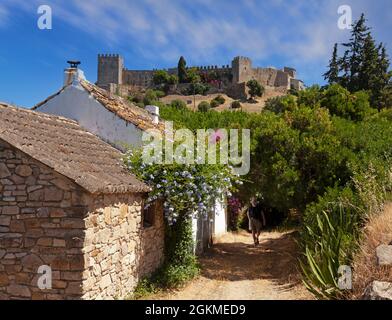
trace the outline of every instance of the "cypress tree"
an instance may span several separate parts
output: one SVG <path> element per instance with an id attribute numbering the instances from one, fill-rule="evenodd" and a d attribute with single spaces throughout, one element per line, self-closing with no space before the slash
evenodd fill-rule
<path id="1" fill-rule="evenodd" d="M 328 80 L 328 83 L 331 84 L 335 83 L 339 83 L 339 66 L 337 53 L 338 49 L 338 45 L 339 44 L 335 43 L 331 60 L 329 62 L 329 70 L 323 75 L 325 80 Z"/>
<path id="2" fill-rule="evenodd" d="M 187 78 L 186 63 L 186 62 L 183 56 L 181 56 L 178 63 L 178 77 L 179 83 L 183 83 L 186 82 Z"/>

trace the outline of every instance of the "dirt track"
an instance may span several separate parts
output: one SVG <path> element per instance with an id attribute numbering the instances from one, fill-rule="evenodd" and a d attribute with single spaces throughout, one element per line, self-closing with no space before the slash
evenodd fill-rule
<path id="1" fill-rule="evenodd" d="M 297 248 L 294 240 L 293 233 L 263 232 L 260 238 L 260 244 L 257 248 L 253 246 L 250 235 L 244 231 L 240 233 L 230 233 L 221 238 L 200 260 L 203 267 L 201 276 L 196 279 L 180 290 L 155 296 L 154 299 L 211 299 L 215 300 L 238 299 L 308 299 L 312 298 L 300 282 L 300 277 L 297 271 Z"/>

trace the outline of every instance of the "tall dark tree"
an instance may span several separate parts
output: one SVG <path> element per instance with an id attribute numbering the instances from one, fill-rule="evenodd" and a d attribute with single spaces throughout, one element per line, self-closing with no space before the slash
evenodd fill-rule
<path id="1" fill-rule="evenodd" d="M 343 44 L 343 46 L 347 48 L 343 57 L 340 61 L 341 68 L 344 73 L 342 77 L 342 84 L 346 86 L 349 91 L 354 92 L 360 90 L 359 76 L 360 68 L 361 70 L 362 54 L 363 50 L 365 41 L 369 33 L 369 29 L 366 25 L 366 20 L 364 14 L 362 14 L 359 20 L 354 22 L 352 26 L 351 36 L 349 42 Z"/>
<path id="2" fill-rule="evenodd" d="M 363 46 L 360 57 L 360 63 L 358 71 L 357 86 L 356 91 L 361 90 L 369 90 L 373 92 L 373 90 L 379 80 L 378 79 L 378 70 L 377 72 L 379 61 L 379 52 L 376 46 L 375 42 L 370 33 L 369 33 L 364 41 Z"/>
<path id="3" fill-rule="evenodd" d="M 178 63 L 178 79 L 180 83 L 183 83 L 187 81 L 187 77 L 186 62 L 183 56 L 181 56 Z"/>
<path id="4" fill-rule="evenodd" d="M 339 81 L 339 73 L 338 52 L 338 45 L 339 44 L 335 43 L 331 60 L 329 62 L 329 70 L 323 75 L 325 80 L 327 80 L 329 84 L 338 83 Z"/>
<path id="5" fill-rule="evenodd" d="M 392 107 L 392 88 L 391 79 L 392 75 L 389 70 L 390 62 L 383 44 L 377 45 L 370 31 L 366 24 L 366 20 L 363 13 L 359 20 L 354 22 L 352 26 L 351 36 L 349 42 L 342 44 L 346 49 L 342 58 L 337 57 L 337 45 L 335 44 L 332 58 L 329 65 L 329 70 L 324 74 L 324 78 L 330 83 L 338 83 L 347 89 L 351 92 L 356 92 L 361 90 L 365 90 L 369 92 L 372 107 L 380 109 L 386 107 Z"/>
<path id="6" fill-rule="evenodd" d="M 386 50 L 385 46 L 381 43 L 378 48 L 378 58 L 375 77 L 373 85 L 373 89 L 374 93 L 373 96 L 374 102 L 378 109 L 385 108 L 392 108 L 392 82 L 391 84 L 392 73 L 389 69 L 390 63 Z"/>

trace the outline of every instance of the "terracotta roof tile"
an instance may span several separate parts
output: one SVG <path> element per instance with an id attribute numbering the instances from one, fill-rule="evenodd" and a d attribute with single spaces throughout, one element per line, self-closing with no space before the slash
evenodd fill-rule
<path id="1" fill-rule="evenodd" d="M 150 188 L 127 171 L 122 161 L 122 154 L 116 149 L 82 128 L 74 120 L 15 107 L 0 102 L 0 138 L 6 142 L 72 180 L 91 193 L 116 193 L 139 192 L 149 192 Z"/>

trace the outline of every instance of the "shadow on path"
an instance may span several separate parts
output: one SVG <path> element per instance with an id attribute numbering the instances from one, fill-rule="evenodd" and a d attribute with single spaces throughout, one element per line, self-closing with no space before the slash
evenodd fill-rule
<path id="1" fill-rule="evenodd" d="M 202 276 L 214 280 L 235 281 L 264 279 L 269 280 L 274 283 L 289 288 L 296 285 L 300 282 L 300 276 L 298 270 L 298 249 L 295 240 L 298 232 L 284 233 L 278 233 L 270 232 L 262 233 L 260 237 L 260 243 L 256 248 L 252 243 L 251 235 L 246 232 L 242 231 L 238 233 L 231 234 L 231 238 L 224 237 L 204 254 L 200 259 L 202 266 Z"/>

